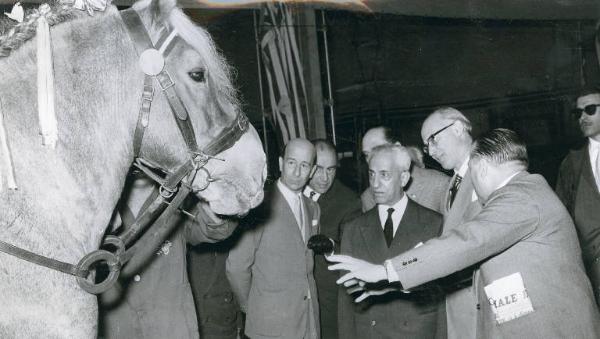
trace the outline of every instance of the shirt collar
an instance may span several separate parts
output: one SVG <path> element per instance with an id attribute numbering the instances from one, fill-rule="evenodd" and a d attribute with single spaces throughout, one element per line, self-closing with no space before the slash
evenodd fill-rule
<path id="1" fill-rule="evenodd" d="M 467 157 L 462 164 L 457 173 L 455 170 L 455 174 L 457 174 L 461 176 L 461 178 L 464 178 L 468 169 L 468 165 L 470 158 L 471 157 Z"/>
<path id="2" fill-rule="evenodd" d="M 387 210 L 390 208 L 394 208 L 394 213 L 405 210 L 408 202 L 407 194 L 405 192 L 403 196 L 398 202 L 397 202 L 393 205 L 389 205 L 379 204 L 378 206 L 378 210 L 381 214 L 383 211 L 387 217 Z"/>
<path id="3" fill-rule="evenodd" d="M 499 185 L 496 189 L 497 190 L 507 185 L 509 181 L 513 178 L 518 174 L 522 172 L 520 171 L 518 171 L 507 178 L 501 183 Z"/>
<path id="4" fill-rule="evenodd" d="M 600 142 L 597 141 L 591 138 L 587 138 L 589 139 L 589 148 L 595 150 L 596 150 L 600 149 Z"/>
<path id="5" fill-rule="evenodd" d="M 304 190 L 303 195 L 311 199 L 316 202 L 319 198 L 320 198 L 321 194 L 313 189 L 308 185 L 307 185 Z M 314 192 L 312 199 L 311 197 L 311 192 Z"/>
<path id="6" fill-rule="evenodd" d="M 300 196 L 300 193 L 298 193 L 294 192 L 282 183 L 280 179 L 278 179 L 277 184 L 277 186 L 280 191 L 288 203 L 292 206 L 293 206 L 293 202 Z"/>

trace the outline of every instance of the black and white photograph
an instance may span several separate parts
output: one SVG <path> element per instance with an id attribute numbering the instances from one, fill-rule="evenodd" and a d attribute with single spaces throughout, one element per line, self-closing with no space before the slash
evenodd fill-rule
<path id="1" fill-rule="evenodd" d="M 0 0 L 0 338 L 197 339 L 600 339 L 600 1 L 594 0 L 51 0 Z"/>

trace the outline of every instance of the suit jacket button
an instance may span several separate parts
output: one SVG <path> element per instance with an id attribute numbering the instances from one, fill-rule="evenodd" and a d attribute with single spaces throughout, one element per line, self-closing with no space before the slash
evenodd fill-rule
<path id="1" fill-rule="evenodd" d="M 306 296 L 304 296 L 303 299 L 306 300 L 309 298 Z"/>
<path id="2" fill-rule="evenodd" d="M 374 320 L 371 321 L 371 326 L 375 326 L 376 325 L 376 321 Z"/>

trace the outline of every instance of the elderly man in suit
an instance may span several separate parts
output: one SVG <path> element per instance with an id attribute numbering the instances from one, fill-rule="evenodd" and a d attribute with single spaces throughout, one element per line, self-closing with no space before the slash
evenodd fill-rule
<path id="1" fill-rule="evenodd" d="M 528 158 L 525 145 L 513 131 L 498 128 L 485 134 L 474 143 L 470 160 L 470 176 L 478 197 L 484 203 L 481 212 L 449 233 L 386 261 L 383 265 L 376 265 L 349 257 L 332 256 L 331 260 L 339 263 L 329 268 L 350 271 L 338 281 L 349 286 L 356 284 L 368 288 L 367 282 L 388 281 L 397 283 L 400 289 L 409 289 L 476 263 L 481 263 L 480 272 L 474 281 L 480 308 L 477 317 L 476 338 L 600 338 L 600 317 L 593 301 L 592 289 L 585 274 L 575 227 L 566 209 L 542 176 L 527 173 Z"/>
<path id="2" fill-rule="evenodd" d="M 304 195 L 318 203 L 321 212 L 319 233 L 333 240 L 338 245 L 340 241 L 341 227 L 342 222 L 360 213 L 361 204 L 358 195 L 335 178 L 338 164 L 336 148 L 329 141 L 322 139 L 313 141 L 316 151 L 316 169 L 304 191 Z M 338 339 L 338 326 L 337 321 L 338 311 L 337 303 L 338 287 L 335 282 L 339 278 L 338 273 L 327 270 L 328 264 L 323 256 L 315 256 L 314 276 L 316 281 L 319 298 L 321 333 L 322 339 Z"/>
<path id="3" fill-rule="evenodd" d="M 590 277 L 598 305 L 600 305 L 600 210 L 597 206 L 600 206 L 600 91 L 592 88 L 581 93 L 577 100 L 577 108 L 575 109 L 582 133 L 588 140 L 585 146 L 578 150 L 571 151 L 564 160 L 561 165 L 556 186 L 556 192 L 571 214 L 577 228 L 585 266 Z"/>
<path id="4" fill-rule="evenodd" d="M 469 120 L 459 111 L 450 107 L 438 108 L 428 116 L 422 125 L 421 134 L 424 145 L 424 150 L 446 170 L 452 170 L 454 174 L 442 194 L 441 210 L 444 217 L 443 234 L 447 235 L 462 223 L 481 211 L 481 205 L 477 198 L 469 173 L 469 156 L 472 144 L 471 130 L 472 126 Z M 438 317 L 439 323 L 438 338 L 461 339 L 476 339 L 475 331 L 477 304 L 475 291 L 471 285 L 474 268 L 468 268 L 445 279 L 448 285 L 454 284 L 453 289 L 448 290 L 446 297 L 445 308 L 440 309 L 447 315 Z"/>
<path id="5" fill-rule="evenodd" d="M 316 286 L 313 276 L 313 252 L 306 247 L 307 240 L 319 230 L 319 206 L 301 193 L 314 169 L 315 150 L 313 145 L 306 139 L 293 139 L 288 142 L 283 155 L 279 160 L 281 175 L 275 186 L 267 192 L 265 202 L 245 218 L 250 224 L 240 238 L 230 251 L 226 264 L 226 273 L 242 310 L 246 313 L 245 334 L 251 338 L 287 338 L 291 339 L 318 338 L 320 333 Z"/>
<path id="6" fill-rule="evenodd" d="M 438 212 L 442 211 L 443 205 L 440 200 L 449 184 L 449 177 L 438 171 L 417 166 L 415 166 L 413 160 L 413 165 L 411 171 L 411 181 L 406 188 L 406 192 L 411 199 L 424 206 Z M 378 146 L 386 144 L 399 143 L 399 141 L 393 134 L 391 128 L 381 126 L 369 129 L 365 134 L 362 140 L 362 151 L 367 161 L 373 149 Z M 369 187 L 361 194 L 362 207 L 362 211 L 365 212 L 373 208 L 376 204 L 371 188 Z"/>
<path id="7" fill-rule="evenodd" d="M 409 153 L 404 147 L 392 144 L 384 144 L 373 149 L 368 161 L 369 167 L 369 181 L 374 194 L 377 206 L 345 224 L 342 238 L 341 253 L 365 260 L 372 263 L 382 264 L 385 260 L 420 245 L 424 242 L 439 235 L 442 224 L 442 218 L 440 214 L 416 203 L 404 193 L 403 188 L 409 181 L 411 160 Z M 339 314 L 340 338 L 348 339 L 387 338 L 418 338 L 423 339 L 435 337 L 438 305 L 442 298 L 436 295 L 430 295 L 427 291 L 411 293 L 393 292 L 372 298 L 359 304 L 353 304 L 350 296 L 342 291 L 339 296 L 340 308 Z"/>

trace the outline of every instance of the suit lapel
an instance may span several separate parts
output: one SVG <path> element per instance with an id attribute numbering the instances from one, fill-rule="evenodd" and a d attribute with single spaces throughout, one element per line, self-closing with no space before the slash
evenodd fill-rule
<path id="1" fill-rule="evenodd" d="M 360 226 L 360 231 L 364 241 L 365 246 L 373 259 L 377 262 L 382 262 L 388 258 L 388 251 L 386 242 L 383 234 L 383 230 L 380 224 L 377 207 L 376 207 L 367 212 L 366 218 L 367 223 Z"/>
<path id="2" fill-rule="evenodd" d="M 583 161 L 582 177 L 587 181 L 587 185 L 593 187 L 593 191 L 597 193 L 599 193 L 597 184 L 596 183 L 592 168 L 591 160 L 589 154 L 589 142 L 588 140 L 588 145 L 584 148 Z"/>
<path id="3" fill-rule="evenodd" d="M 405 251 L 411 248 L 411 240 L 415 226 L 419 220 L 419 214 L 414 202 L 409 198 L 406 209 L 395 234 L 390 247 L 389 250 L 390 253 L 400 253 Z"/>
<path id="4" fill-rule="evenodd" d="M 458 191 L 451 209 L 446 213 L 444 220 L 444 225 L 443 230 L 445 235 L 447 230 L 453 229 L 457 225 L 463 222 L 464 218 L 465 212 L 469 207 L 471 203 L 478 204 L 478 201 L 472 202 L 472 198 L 474 190 L 470 175 L 470 170 L 467 170 Z"/>
<path id="5" fill-rule="evenodd" d="M 276 204 L 275 202 L 276 210 L 272 213 L 281 213 L 282 223 L 281 227 L 290 228 L 291 233 L 298 237 L 298 240 L 300 244 L 304 243 L 300 229 L 291 208 L 283 195 L 279 190 L 279 188 L 276 188 L 276 196 L 275 194 Z"/>

